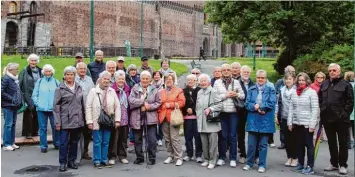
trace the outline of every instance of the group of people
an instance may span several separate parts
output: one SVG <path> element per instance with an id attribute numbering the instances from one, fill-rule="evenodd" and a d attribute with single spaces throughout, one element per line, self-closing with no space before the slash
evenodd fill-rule
<path id="1" fill-rule="evenodd" d="M 287 160 L 285 166 L 295 167 L 294 171 L 309 174 L 314 173 L 314 133 L 323 127 L 327 136 L 331 158 L 331 165 L 324 170 L 328 171 L 339 170 L 339 174 L 346 174 L 350 135 L 349 131 L 353 106 L 354 72 L 347 72 L 344 80 L 341 76 L 341 67 L 335 63 L 328 66 L 329 80 L 320 72 L 316 74 L 314 84 L 306 73 L 302 72 L 296 75 L 295 69 L 291 66 L 286 66 L 284 77 L 277 81 L 275 85 L 268 81 L 266 70 L 257 70 L 254 84 L 250 77 L 251 69 L 248 65 L 241 66 L 238 62 L 215 67 L 212 78 L 198 69 L 192 69 L 186 80 L 186 87 L 182 89 L 177 86 L 177 75 L 170 67 L 169 59 L 161 59 L 161 69 L 156 71 L 149 65 L 147 56 L 141 58 L 142 64 L 139 68 L 132 64 L 125 68 L 125 57 L 118 57 L 116 61 L 103 62 L 103 52 L 99 50 L 95 52 L 95 61 L 86 65 L 83 61 L 83 53 L 76 54 L 74 66 L 69 66 L 64 69 L 63 81 L 59 82 L 54 76 L 54 67 L 46 63 L 42 69 L 38 67 L 39 55 L 31 54 L 27 60 L 29 64 L 18 76 L 19 64 L 9 63 L 5 69 L 1 84 L 2 104 L 5 119 L 4 130 L 4 150 L 12 150 L 20 148 L 14 142 L 14 136 L 17 112 L 22 106 L 27 105 L 26 110 L 32 115 L 37 113 L 38 119 L 41 152 L 46 153 L 48 149 L 47 140 L 47 122 L 49 118 L 51 124 L 54 148 L 59 150 L 60 171 L 65 171 L 69 168 L 77 169 L 82 159 L 93 160 L 94 168 L 112 167 L 118 159 L 122 164 L 127 164 L 127 138 L 133 144 L 136 156 L 134 164 L 141 164 L 145 162 L 153 166 L 156 162 L 157 145 L 161 145 L 164 137 L 168 155 L 164 163 L 169 164 L 175 162 L 175 166 L 181 166 L 184 162 L 194 160 L 209 169 L 225 165 L 229 151 L 228 159 L 231 167 L 237 167 L 237 160 L 245 165 L 242 169 L 248 171 L 258 164 L 258 172 L 262 173 L 266 171 L 268 146 L 274 146 L 273 135 L 276 130 L 276 125 L 280 125 L 281 143 L 280 149 L 286 148 Z M 176 111 L 181 111 L 184 121 L 180 126 L 171 123 Z M 99 120 L 103 116 L 108 116 L 114 123 L 113 128 L 104 127 Z M 179 134 L 182 125 L 184 129 L 186 157 L 183 153 Z M 88 147 L 91 139 L 93 142 L 92 158 L 88 152 Z M 216 121 L 210 121 L 211 115 L 218 114 Z M 304 162 L 306 149 L 307 151 L 307 163 Z M 245 141 L 245 132 L 247 132 L 247 148 Z M 148 154 L 144 156 L 144 148 Z M 240 154 L 237 158 L 238 150 Z"/>

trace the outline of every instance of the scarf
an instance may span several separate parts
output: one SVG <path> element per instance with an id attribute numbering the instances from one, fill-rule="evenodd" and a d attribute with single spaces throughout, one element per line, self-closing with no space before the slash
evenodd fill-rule
<path id="1" fill-rule="evenodd" d="M 229 86 L 232 82 L 232 77 L 228 76 L 230 77 L 222 77 L 222 81 L 225 86 L 225 87 L 227 91 Z"/>
<path id="2" fill-rule="evenodd" d="M 16 84 L 19 84 L 18 75 L 14 76 L 13 74 L 8 71 L 6 71 L 6 75 L 7 75 L 12 79 L 14 80 Z"/>
<path id="3" fill-rule="evenodd" d="M 304 89 L 308 87 L 305 85 L 302 86 L 297 86 L 296 91 L 297 95 L 300 96 Z"/>
<path id="4" fill-rule="evenodd" d="M 170 87 L 166 86 L 166 89 L 169 93 L 171 91 L 172 87 Z"/>
<path id="5" fill-rule="evenodd" d="M 288 100 L 292 99 L 291 98 L 292 91 L 294 87 L 293 85 L 291 88 L 287 88 L 287 86 L 285 86 L 285 89 L 283 94 L 283 98 L 287 99 Z"/>
<path id="6" fill-rule="evenodd" d="M 128 105 L 127 96 L 124 90 L 124 87 L 120 88 L 117 86 L 119 94 L 119 99 L 120 103 L 124 105 L 125 108 L 128 108 Z"/>
<path id="7" fill-rule="evenodd" d="M 161 72 L 163 76 L 165 76 L 172 72 L 175 72 L 169 68 L 166 70 L 165 71 L 162 67 L 159 71 Z"/>

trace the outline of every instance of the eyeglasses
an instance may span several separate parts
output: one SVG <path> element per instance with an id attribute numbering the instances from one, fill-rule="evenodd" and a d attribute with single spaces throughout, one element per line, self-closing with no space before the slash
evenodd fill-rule
<path id="1" fill-rule="evenodd" d="M 257 79 L 265 79 L 265 77 L 257 77 Z"/>
<path id="2" fill-rule="evenodd" d="M 334 69 L 331 69 L 327 71 L 330 73 L 331 72 L 336 72 L 338 70 Z"/>
<path id="3" fill-rule="evenodd" d="M 191 73 L 195 75 L 201 74 L 199 73 Z"/>

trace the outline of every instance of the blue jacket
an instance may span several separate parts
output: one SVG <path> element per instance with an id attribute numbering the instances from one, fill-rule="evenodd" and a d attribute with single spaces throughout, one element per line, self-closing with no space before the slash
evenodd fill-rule
<path id="1" fill-rule="evenodd" d="M 247 94 L 246 106 L 247 112 L 248 110 L 247 121 L 247 126 L 246 130 L 249 132 L 270 133 L 275 133 L 275 127 L 274 116 L 276 101 L 276 96 L 274 87 L 266 83 L 262 94 L 262 102 L 260 105 L 260 110 L 262 111 L 266 111 L 264 115 L 259 114 L 256 110 L 255 112 L 254 105 L 256 104 L 256 100 L 258 93 L 258 89 L 256 85 L 250 87 Z"/>
<path id="2" fill-rule="evenodd" d="M 19 86 L 15 81 L 7 75 L 5 75 L 1 80 L 1 107 L 4 108 L 10 108 L 16 110 L 21 108 L 23 103 L 23 96 Z"/>
<path id="3" fill-rule="evenodd" d="M 92 79 L 95 85 L 96 85 L 96 81 L 98 80 L 99 76 L 100 73 L 106 70 L 106 66 L 105 62 L 100 62 L 94 61 L 90 63 L 87 66 L 87 67 L 91 74 Z"/>
<path id="4" fill-rule="evenodd" d="M 44 76 L 36 82 L 32 95 L 32 99 L 37 111 L 44 111 L 49 112 L 53 111 L 53 106 L 55 94 L 55 91 L 56 89 L 59 85 L 60 84 L 58 80 L 57 80 L 52 76 L 48 78 L 45 76 Z"/>

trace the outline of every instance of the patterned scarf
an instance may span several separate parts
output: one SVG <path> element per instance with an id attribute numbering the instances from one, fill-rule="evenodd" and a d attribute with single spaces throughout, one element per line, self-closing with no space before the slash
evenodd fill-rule
<path id="1" fill-rule="evenodd" d="M 165 71 L 162 67 L 160 70 L 160 71 L 163 75 L 164 76 L 168 75 L 170 73 L 174 71 L 169 68 L 166 70 Z"/>
<path id="2" fill-rule="evenodd" d="M 120 103 L 124 105 L 125 108 L 128 108 L 128 105 L 127 96 L 124 90 L 124 87 L 120 88 L 117 86 L 119 90 L 118 89 L 119 93 L 119 99 Z"/>
<path id="3" fill-rule="evenodd" d="M 232 77 L 230 76 L 228 77 L 222 77 L 222 81 L 225 86 L 225 87 L 227 91 L 229 86 L 232 82 Z"/>

